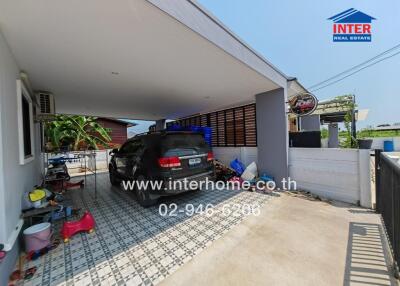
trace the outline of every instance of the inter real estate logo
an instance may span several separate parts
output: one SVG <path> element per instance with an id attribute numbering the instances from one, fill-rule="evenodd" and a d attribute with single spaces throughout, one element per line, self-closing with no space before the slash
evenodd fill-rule
<path id="1" fill-rule="evenodd" d="M 333 21 L 333 42 L 371 42 L 372 20 L 376 20 L 375 18 L 353 8 L 352 8 L 345 11 L 335 15 L 327 19 Z"/>

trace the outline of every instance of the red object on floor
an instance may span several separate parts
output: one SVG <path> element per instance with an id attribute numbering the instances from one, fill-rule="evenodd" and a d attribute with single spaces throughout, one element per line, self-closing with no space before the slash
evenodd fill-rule
<path id="1" fill-rule="evenodd" d="M 22 275 L 20 270 L 17 270 L 13 271 L 9 278 L 11 280 L 9 281 L 13 281 L 20 280 L 22 277 Z"/>
<path id="2" fill-rule="evenodd" d="M 82 231 L 86 231 L 89 233 L 93 232 L 94 230 L 95 225 L 95 221 L 93 217 L 90 213 L 90 212 L 86 211 L 81 219 L 77 221 L 66 222 L 65 221 L 61 230 L 61 235 L 64 241 L 64 242 L 68 242 L 71 237 L 77 233 Z"/>
<path id="3" fill-rule="evenodd" d="M 80 181 L 74 183 L 68 182 L 64 182 L 64 188 L 68 190 L 68 189 L 83 188 L 84 186 L 84 180 L 80 180 Z"/>
<path id="4" fill-rule="evenodd" d="M 4 251 L 0 251 L 0 263 L 6 256 L 6 252 Z"/>
<path id="5" fill-rule="evenodd" d="M 51 184 L 53 191 L 59 192 L 62 191 L 75 189 L 84 187 L 84 180 L 80 180 L 80 181 L 74 183 L 65 181 L 64 182 L 58 181 L 52 182 Z"/>

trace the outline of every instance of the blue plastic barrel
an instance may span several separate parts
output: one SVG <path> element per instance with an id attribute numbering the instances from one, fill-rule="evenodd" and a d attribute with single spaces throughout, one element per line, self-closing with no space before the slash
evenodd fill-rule
<path id="1" fill-rule="evenodd" d="M 391 140 L 386 140 L 382 143 L 384 143 L 384 152 L 393 152 L 394 150 L 394 142 Z"/>
<path id="2" fill-rule="evenodd" d="M 212 143 L 212 128 L 210 127 L 194 126 L 192 125 L 188 127 L 187 130 L 191 130 L 190 131 L 202 133 L 206 142 L 210 147 Z"/>
<path id="3" fill-rule="evenodd" d="M 193 126 L 193 125 L 188 126 L 184 127 L 179 125 L 180 124 L 174 124 L 167 127 L 167 131 L 189 131 L 202 133 L 206 142 L 210 147 L 212 143 L 212 128 L 210 127 Z"/>
<path id="4" fill-rule="evenodd" d="M 167 131 L 181 131 L 183 129 L 182 126 L 181 126 L 177 124 L 173 124 L 173 125 L 167 127 Z"/>
<path id="5" fill-rule="evenodd" d="M 203 131 L 202 127 L 200 126 L 190 126 L 189 129 L 190 131 L 202 133 Z"/>
<path id="6" fill-rule="evenodd" d="M 212 128 L 210 127 L 205 127 L 201 128 L 203 129 L 204 138 L 208 145 L 211 146 L 212 144 Z"/>

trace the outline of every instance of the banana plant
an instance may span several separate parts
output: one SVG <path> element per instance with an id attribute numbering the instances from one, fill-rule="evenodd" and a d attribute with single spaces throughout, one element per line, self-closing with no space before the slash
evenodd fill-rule
<path id="1" fill-rule="evenodd" d="M 109 133 L 110 129 L 105 128 L 96 121 L 97 117 L 88 116 L 66 115 L 57 115 L 55 120 L 47 123 L 45 127 L 45 133 L 53 148 L 59 149 L 63 142 L 70 142 L 73 150 L 79 150 L 80 145 L 84 145 L 90 148 L 97 149 L 99 145 L 106 147 L 111 140 Z"/>

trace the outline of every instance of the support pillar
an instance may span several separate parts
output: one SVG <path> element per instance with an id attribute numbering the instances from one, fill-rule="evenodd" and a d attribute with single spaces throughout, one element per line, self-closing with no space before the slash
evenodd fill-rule
<path id="1" fill-rule="evenodd" d="M 166 120 L 164 119 L 159 119 L 161 120 L 156 120 L 156 131 L 161 131 L 165 129 L 166 125 Z"/>
<path id="2" fill-rule="evenodd" d="M 330 123 L 328 126 L 328 132 L 329 136 L 328 141 L 328 148 L 338 148 L 339 146 L 339 141 L 338 124 L 336 123 Z"/>
<path id="3" fill-rule="evenodd" d="M 286 101 L 287 97 L 285 88 L 280 88 L 274 90 L 256 95 L 256 111 L 258 158 L 258 168 L 260 174 L 265 173 L 272 175 L 275 179 L 277 187 L 282 187 L 281 180 L 288 177 L 288 121 L 286 111 Z"/>

